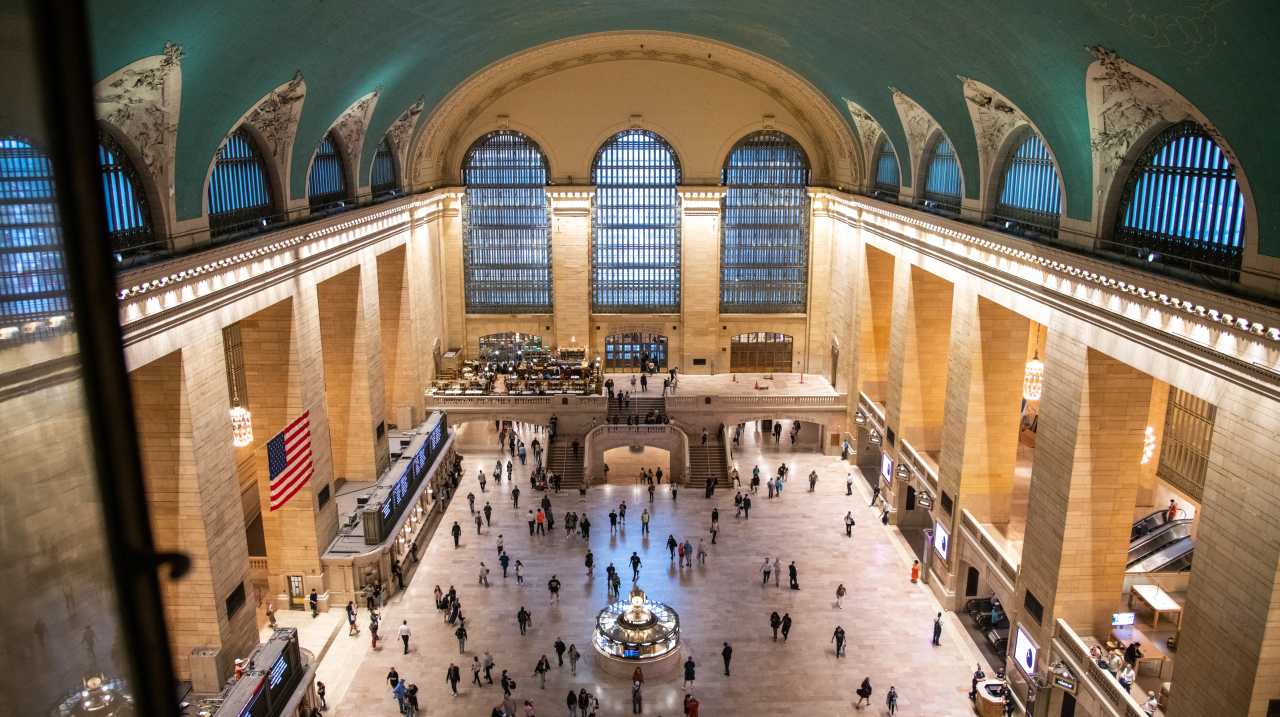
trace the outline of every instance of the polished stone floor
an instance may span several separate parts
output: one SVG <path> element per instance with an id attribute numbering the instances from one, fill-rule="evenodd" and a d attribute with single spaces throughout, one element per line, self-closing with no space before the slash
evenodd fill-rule
<path id="1" fill-rule="evenodd" d="M 476 469 L 493 462 L 491 427 L 472 422 L 458 436 L 466 457 L 465 481 L 405 594 L 396 597 L 382 614 L 386 644 L 371 652 L 367 632 L 353 639 L 343 629 L 326 651 L 318 675 L 329 687 L 330 715 L 395 715 L 397 710 L 384 677 L 391 667 L 420 687 L 420 702 L 427 714 L 487 715 L 503 696 L 498 687 L 469 687 L 471 658 L 487 651 L 518 681 L 517 703 L 531 699 L 539 715 L 565 714 L 565 692 L 585 687 L 600 699 L 602 716 L 630 713 L 628 681 L 602 675 L 589 642 L 595 614 L 605 605 L 604 565 L 612 561 L 622 573 L 624 591 L 630 587 L 627 559 L 636 550 L 644 562 L 638 583 L 653 598 L 670 604 L 680 612 L 684 649 L 698 664 L 694 688 L 704 715 L 853 715 L 854 689 L 868 675 L 875 690 L 872 707 L 860 713 L 887 714 L 883 696 L 892 683 L 900 693 L 899 714 L 936 717 L 973 714 L 966 695 L 977 653 L 953 614 L 946 614 L 941 648 L 929 645 L 937 604 L 927 587 L 909 583 L 910 550 L 896 532 L 876 522 L 865 481 L 854 480 L 854 497 L 845 497 L 846 466 L 837 459 L 789 447 L 760 446 L 750 430 L 737 457 L 746 478 L 754 462 L 770 473 L 785 459 L 793 477 L 779 500 L 757 496 L 749 520 L 735 518 L 731 492 L 708 500 L 683 490 L 675 503 L 664 490 L 651 505 L 638 485 L 614 484 L 591 489 L 585 497 L 567 493 L 551 497 L 558 527 L 547 536 L 530 538 L 524 518 L 533 493 L 519 467 L 520 510 L 511 507 L 509 482 L 482 495 L 475 480 Z M 452 630 L 433 606 L 432 587 L 458 587 L 470 636 L 462 656 Z M 679 715 L 684 692 L 677 677 L 645 684 L 645 714 Z M 561 520 L 568 510 L 588 513 L 593 524 L 590 543 L 598 564 L 594 580 L 584 575 L 584 541 L 564 535 Z M 678 570 L 663 546 L 667 535 L 708 543 L 707 564 Z M 797 562 L 801 591 L 761 584 L 759 568 L 766 555 Z M 469 490 L 495 506 L 493 527 L 477 536 L 464 496 Z M 525 563 L 526 585 L 501 577 L 495 547 L 499 532 L 512 559 Z M 556 666 L 553 644 L 558 637 L 577 646 L 584 656 L 576 676 Z M 767 622 L 771 610 L 790 613 L 795 623 L 788 642 L 773 642 Z M 628 503 L 627 525 L 611 536 L 606 514 L 621 501 Z M 554 666 L 543 691 L 531 672 L 540 654 L 548 654 Z M 461 696 L 452 698 L 444 677 L 451 660 L 462 669 Z M 836 660 L 831 639 L 836 624 L 848 632 L 847 658 Z M 712 505 L 721 508 L 721 539 L 711 546 L 707 532 Z M 564 583 L 559 606 L 549 605 L 546 583 L 553 573 Z M 725 640 L 734 646 L 732 677 L 724 677 L 719 650 Z M 393 635 L 403 619 L 413 631 L 408 656 Z M 533 615 L 528 636 L 519 635 L 515 614 L 523 604 Z M 639 517 L 645 507 L 652 513 L 652 537 L 642 538 Z M 447 530 L 456 519 L 464 528 L 461 546 L 455 550 Z M 843 516 L 850 509 L 858 521 L 852 540 L 844 536 Z M 492 568 L 490 588 L 476 585 L 481 560 Z M 842 610 L 835 608 L 833 592 L 841 581 L 849 590 Z M 805 477 L 812 467 L 820 473 L 816 493 L 808 494 Z"/>

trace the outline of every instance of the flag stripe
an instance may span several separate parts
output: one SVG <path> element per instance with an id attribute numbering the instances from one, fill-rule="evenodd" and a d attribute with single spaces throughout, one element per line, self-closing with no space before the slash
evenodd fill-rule
<path id="1" fill-rule="evenodd" d="M 304 411 L 268 443 L 269 496 L 270 510 L 274 511 L 282 507 L 310 480 L 314 473 L 310 432 L 309 411 Z"/>

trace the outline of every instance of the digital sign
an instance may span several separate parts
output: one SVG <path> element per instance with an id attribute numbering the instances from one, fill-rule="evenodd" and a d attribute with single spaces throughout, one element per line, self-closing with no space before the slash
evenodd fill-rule
<path id="1" fill-rule="evenodd" d="M 935 551 L 941 558 L 944 561 L 948 560 L 949 550 L 949 533 L 943 526 L 941 522 L 935 521 L 933 537 L 933 547 Z"/>
<path id="2" fill-rule="evenodd" d="M 435 412 L 427 422 L 435 422 L 419 449 L 408 460 L 401 474 L 390 487 L 389 493 L 380 507 L 381 519 L 380 539 L 385 539 L 403 511 L 409 498 L 425 478 L 431 466 L 439 455 L 447 437 L 447 415 L 441 412 Z"/>
<path id="3" fill-rule="evenodd" d="M 1014 646 L 1014 657 L 1020 669 L 1029 676 L 1035 675 L 1038 648 L 1023 628 L 1018 626 Z"/>
<path id="4" fill-rule="evenodd" d="M 882 478 L 886 484 L 891 484 L 894 466 L 894 461 L 889 455 L 882 456 L 881 471 Z"/>

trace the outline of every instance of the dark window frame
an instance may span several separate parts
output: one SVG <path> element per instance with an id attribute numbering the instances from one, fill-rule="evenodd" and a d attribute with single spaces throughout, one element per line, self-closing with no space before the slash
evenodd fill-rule
<path id="1" fill-rule="evenodd" d="M 212 239 L 223 240 L 260 233 L 281 218 L 274 212 L 277 202 L 269 165 L 255 137 L 242 125 L 229 135 L 216 154 L 207 192 L 209 229 Z"/>
<path id="2" fill-rule="evenodd" d="M 1041 137 L 1027 125 L 1019 130 L 1001 170 L 1001 178 L 992 215 L 1007 230 L 1055 238 L 1058 233 L 1062 202 L 1060 179 L 1056 163 L 1048 146 Z"/>
<path id="3" fill-rule="evenodd" d="M 307 177 L 308 203 L 312 215 L 328 214 L 355 206 L 350 197 L 347 165 L 344 149 L 334 133 L 330 130 L 319 142 L 313 154 Z"/>
<path id="4" fill-rule="evenodd" d="M 399 162 L 385 135 L 376 148 L 370 171 L 370 191 L 375 202 L 391 198 L 401 193 Z"/>
<path id="5" fill-rule="evenodd" d="M 924 169 L 920 204 L 928 210 L 947 215 L 958 216 L 960 212 L 964 193 L 963 178 L 958 158 L 953 145 L 945 133 L 938 131 L 932 137 L 922 163 Z M 939 153 L 939 149 L 946 149 L 944 153 Z"/>
<path id="6" fill-rule="evenodd" d="M 155 222 L 148 199 L 146 179 L 136 168 L 122 144 L 108 131 L 100 129 L 98 156 L 106 210 L 107 228 L 112 251 L 119 263 L 125 263 L 138 256 L 156 249 Z"/>

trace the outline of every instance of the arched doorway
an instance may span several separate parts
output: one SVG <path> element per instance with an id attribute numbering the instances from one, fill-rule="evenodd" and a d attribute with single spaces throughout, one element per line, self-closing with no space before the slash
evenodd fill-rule
<path id="1" fill-rule="evenodd" d="M 665 369 L 667 365 L 667 336 L 648 332 L 632 331 L 609 335 L 605 340 L 605 371 L 640 371 L 643 360 L 651 361 L 657 370 Z"/>
<path id="2" fill-rule="evenodd" d="M 731 338 L 730 355 L 731 371 L 735 373 L 770 373 L 777 372 L 786 373 L 792 371 L 793 351 L 793 338 L 789 335 L 771 332 L 752 332 L 735 336 Z"/>
<path id="3" fill-rule="evenodd" d="M 546 352 L 540 336 L 515 332 L 501 332 L 482 336 L 479 339 L 480 358 L 484 360 L 502 363 L 509 363 L 516 362 L 525 357 Z"/>
<path id="4" fill-rule="evenodd" d="M 603 463 L 608 466 L 606 482 L 617 485 L 641 486 L 639 479 L 641 468 L 651 471 L 662 470 L 664 486 L 670 483 L 671 469 L 671 452 L 664 448 L 641 444 L 616 447 L 606 450 L 603 455 Z"/>

